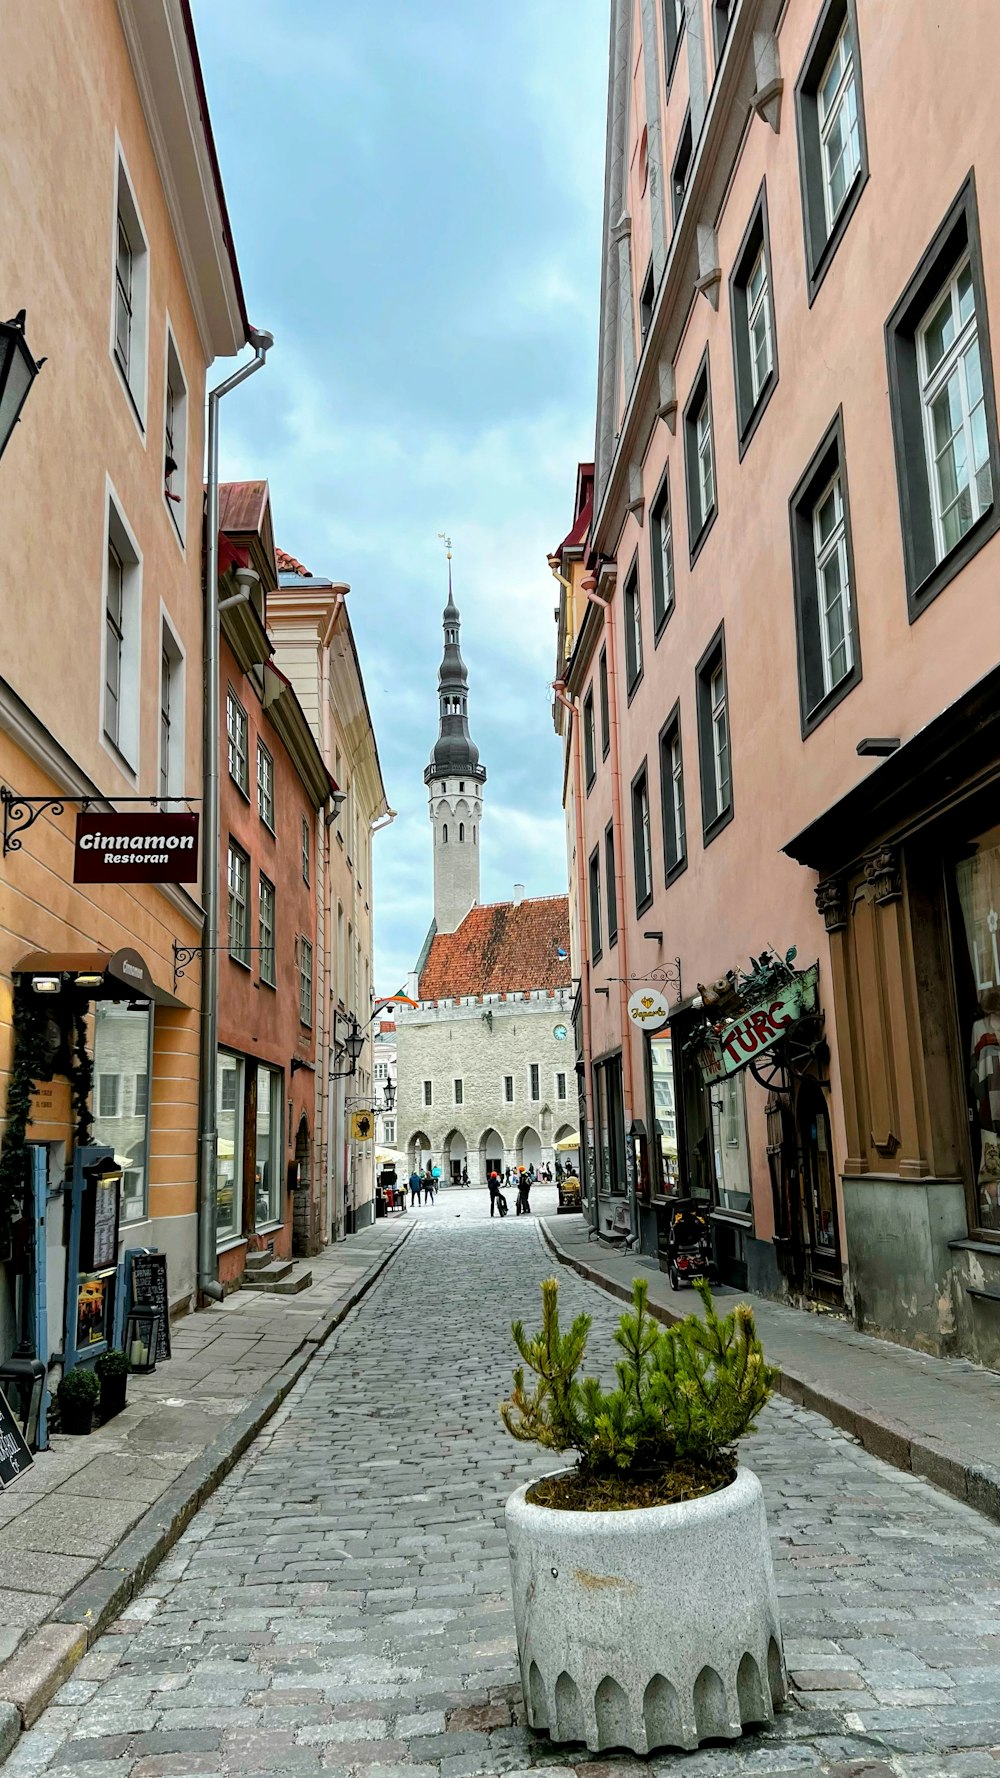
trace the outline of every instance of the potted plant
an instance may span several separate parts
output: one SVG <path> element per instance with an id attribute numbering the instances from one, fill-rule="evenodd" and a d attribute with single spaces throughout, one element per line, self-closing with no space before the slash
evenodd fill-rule
<path id="1" fill-rule="evenodd" d="M 125 1352 L 119 1349 L 110 1349 L 96 1358 L 95 1369 L 100 1387 L 100 1416 L 103 1423 L 125 1409 L 128 1369 L 128 1360 Z"/>
<path id="2" fill-rule="evenodd" d="M 64 1375 L 58 1387 L 57 1396 L 60 1412 L 60 1423 L 62 1431 L 75 1435 L 89 1434 L 92 1430 L 94 1413 L 101 1391 L 98 1377 L 91 1368 L 80 1365 Z"/>
<path id="3" fill-rule="evenodd" d="M 663 1745 L 691 1749 L 707 1738 L 737 1738 L 746 1724 L 771 1721 L 786 1692 L 775 1584 L 761 1486 L 755 1474 L 737 1466 L 736 1441 L 752 1430 L 778 1374 L 766 1363 L 749 1306 L 720 1319 L 705 1280 L 695 1282 L 705 1310 L 665 1330 L 649 1315 L 645 1280 L 635 1279 L 632 1311 L 623 1314 L 615 1335 L 617 1387 L 606 1391 L 595 1378 L 579 1378 L 591 1319 L 581 1313 L 566 1334 L 559 1329 L 557 1281 L 542 1283 L 542 1331 L 530 1338 L 519 1321 L 511 1329 L 522 1360 L 501 1416 L 512 1435 L 554 1452 L 576 1451 L 576 1464 L 519 1489 L 507 1500 L 506 1517 L 520 1668 L 529 1724 L 559 1741 L 585 1741 L 591 1751 L 620 1746 L 644 1754 Z M 535 1375 L 534 1386 L 526 1384 L 524 1365 Z"/>

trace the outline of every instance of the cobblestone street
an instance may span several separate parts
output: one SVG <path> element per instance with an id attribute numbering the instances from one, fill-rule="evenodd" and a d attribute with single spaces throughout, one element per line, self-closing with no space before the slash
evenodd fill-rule
<path id="1" fill-rule="evenodd" d="M 502 1514 L 506 1493 L 543 1466 L 544 1458 L 505 1435 L 496 1411 L 512 1369 L 511 1317 L 537 1318 L 538 1282 L 554 1270 L 535 1218 L 489 1222 L 483 1193 L 441 1195 L 368 1296 L 335 1333 L 269 1426 L 194 1521 L 123 1621 L 100 1639 L 7 1763 L 9 1778 L 183 1778 L 187 1774 L 358 1774 L 365 1778 L 470 1778 L 540 1767 L 715 1773 L 825 1773 L 830 1778 L 967 1778 L 1000 1771 L 1000 1529 L 922 1482 L 885 1466 L 815 1415 L 776 1400 L 744 1454 L 765 1482 L 794 1700 L 772 1730 L 687 1755 L 661 1754 L 646 1762 L 555 1747 L 522 1725 Z M 565 1269 L 559 1273 L 564 1310 L 592 1314 L 591 1359 L 607 1358 L 619 1306 Z"/>

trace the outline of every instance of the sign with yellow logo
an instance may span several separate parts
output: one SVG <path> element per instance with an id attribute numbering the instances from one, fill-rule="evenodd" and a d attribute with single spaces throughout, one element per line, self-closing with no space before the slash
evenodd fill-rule
<path id="1" fill-rule="evenodd" d="M 669 1006 L 665 997 L 656 987 L 648 986 L 635 991 L 629 998 L 627 1010 L 630 1021 L 639 1028 L 648 1031 L 651 1035 L 659 1033 L 669 1022 Z"/>
<path id="2" fill-rule="evenodd" d="M 375 1121 L 374 1114 L 369 1111 L 354 1111 L 351 1116 L 351 1135 L 353 1140 L 363 1142 L 371 1141 L 374 1135 L 375 1127 Z"/>

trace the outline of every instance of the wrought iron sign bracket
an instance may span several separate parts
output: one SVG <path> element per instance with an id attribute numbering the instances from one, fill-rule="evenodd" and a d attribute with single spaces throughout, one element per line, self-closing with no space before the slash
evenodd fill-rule
<path id="1" fill-rule="evenodd" d="M 20 795 L 4 785 L 0 787 L 0 803 L 2 807 L 2 855 L 6 858 L 10 852 L 21 851 L 23 842 L 19 836 L 28 831 L 46 810 L 57 816 L 63 814 L 66 805 L 75 805 L 85 813 L 92 807 L 112 800 L 116 803 L 142 804 L 158 807 L 162 804 L 201 802 L 201 797 L 181 796 L 164 797 L 154 796 L 114 796 L 113 800 L 98 792 L 87 795 L 62 794 L 57 796 L 42 796 Z"/>
<path id="2" fill-rule="evenodd" d="M 649 984 L 661 987 L 672 987 L 676 989 L 676 999 L 681 998 L 681 960 L 678 956 L 672 962 L 643 973 L 623 978 L 609 978 L 618 982 L 624 981 L 627 986 L 633 988 Z"/>
<path id="3" fill-rule="evenodd" d="M 229 952 L 229 945 L 206 946 L 202 945 L 192 946 L 180 945 L 175 939 L 172 944 L 173 958 L 173 986 L 175 994 L 179 982 L 185 975 L 186 969 L 196 956 L 201 956 L 209 951 L 218 952 Z M 247 951 L 258 952 L 262 950 L 270 950 L 274 947 L 254 945 L 243 947 Z"/>

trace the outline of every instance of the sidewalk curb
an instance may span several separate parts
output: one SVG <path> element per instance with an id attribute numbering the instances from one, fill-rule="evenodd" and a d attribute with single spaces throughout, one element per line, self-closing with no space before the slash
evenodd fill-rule
<path id="1" fill-rule="evenodd" d="M 847 1400 L 783 1367 L 779 1373 L 777 1391 L 795 1404 L 813 1410 L 857 1439 L 863 1448 L 894 1467 L 926 1481 L 1000 1524 L 1000 1469 L 968 1462 L 957 1448 L 928 1437 L 914 1436 L 906 1426 Z M 565 1252 L 540 1218 L 542 1237 L 556 1260 L 622 1302 L 631 1302 L 631 1290 L 582 1260 Z M 682 1314 L 650 1301 L 649 1310 L 654 1318 L 669 1326 L 683 1318 Z"/>
<path id="2" fill-rule="evenodd" d="M 302 1346 L 183 1471 L 102 1563 L 74 1590 L 0 1668 L 0 1767 L 11 1751 L 21 1731 L 31 1727 L 107 1624 L 117 1618 L 170 1550 L 200 1506 L 208 1499 L 274 1414 L 335 1329 L 360 1302 L 408 1240 L 415 1222 L 356 1280 L 345 1297 L 324 1319 L 318 1332 L 304 1338 Z"/>

